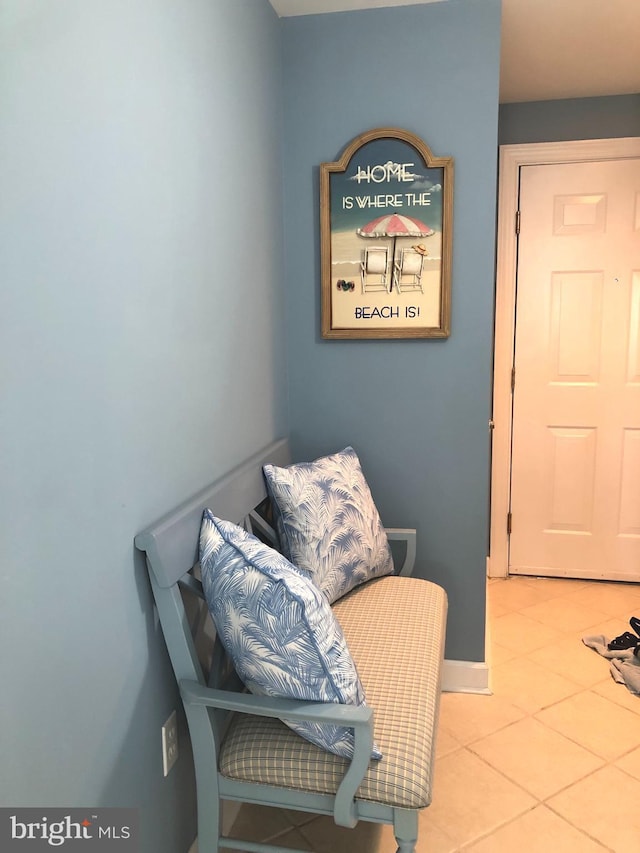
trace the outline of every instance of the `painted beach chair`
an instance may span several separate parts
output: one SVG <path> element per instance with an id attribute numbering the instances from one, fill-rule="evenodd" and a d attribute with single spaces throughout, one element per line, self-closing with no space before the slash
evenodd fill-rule
<path id="1" fill-rule="evenodd" d="M 388 277 L 387 273 L 388 263 L 388 247 L 373 246 L 365 248 L 364 255 L 361 265 L 361 277 L 362 293 L 371 292 L 386 292 L 388 289 Z"/>

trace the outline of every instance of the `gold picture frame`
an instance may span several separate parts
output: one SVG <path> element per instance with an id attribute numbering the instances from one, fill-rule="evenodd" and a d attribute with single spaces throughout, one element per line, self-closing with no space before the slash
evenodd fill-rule
<path id="1" fill-rule="evenodd" d="M 321 332 L 324 339 L 445 338 L 450 334 L 453 181 L 453 157 L 435 157 L 428 146 L 416 134 L 397 128 L 379 128 L 360 134 L 347 145 L 338 161 L 320 164 L 321 280 Z"/>

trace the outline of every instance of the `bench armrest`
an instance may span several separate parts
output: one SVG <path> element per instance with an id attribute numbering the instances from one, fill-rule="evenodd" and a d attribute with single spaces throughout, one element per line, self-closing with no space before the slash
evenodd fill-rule
<path id="1" fill-rule="evenodd" d="M 403 576 L 411 576 L 415 565 L 416 549 L 416 529 L 408 528 L 384 528 L 389 541 L 404 541 L 406 544 L 405 558 L 402 566 L 397 574 Z"/>
<path id="2" fill-rule="evenodd" d="M 354 799 L 358 788 L 369 766 L 373 744 L 373 711 L 370 707 L 328 703 L 315 703 L 302 700 L 284 699 L 203 687 L 197 682 L 189 680 L 180 680 L 180 690 L 184 703 L 190 705 L 201 705 L 230 711 L 268 717 L 343 725 L 354 730 L 354 754 L 335 795 L 334 818 L 337 825 L 353 828 L 357 822 Z"/>

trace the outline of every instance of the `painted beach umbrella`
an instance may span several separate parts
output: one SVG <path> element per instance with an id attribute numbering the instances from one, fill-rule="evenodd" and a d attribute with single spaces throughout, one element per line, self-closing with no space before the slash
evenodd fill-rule
<path id="1" fill-rule="evenodd" d="M 427 237 L 432 235 L 436 232 L 423 222 L 413 217 L 396 213 L 390 213 L 376 218 L 368 223 L 362 228 L 357 229 L 357 235 L 369 238 L 393 237 L 392 265 L 395 261 L 396 241 L 398 237 Z"/>

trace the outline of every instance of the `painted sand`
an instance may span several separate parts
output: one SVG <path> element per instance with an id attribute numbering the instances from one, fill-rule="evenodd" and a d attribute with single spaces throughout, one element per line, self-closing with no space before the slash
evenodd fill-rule
<path id="1" fill-rule="evenodd" d="M 423 290 L 407 290 L 400 292 L 394 287 L 390 291 L 369 291 L 362 293 L 361 263 L 364 258 L 364 251 L 367 246 L 385 247 L 389 248 L 389 259 L 393 250 L 393 238 L 380 238 L 372 239 L 360 237 L 353 231 L 333 232 L 331 239 L 332 252 L 331 279 L 332 327 L 337 329 L 403 327 L 436 327 L 440 326 L 441 232 L 437 232 L 429 237 L 397 237 L 395 244 L 395 257 L 399 261 L 402 249 L 419 244 L 426 246 L 428 254 L 423 267 L 421 282 Z M 337 283 L 340 279 L 354 282 L 354 290 L 338 290 Z M 390 261 L 387 274 L 387 288 L 392 287 L 391 265 Z M 379 281 L 377 276 L 371 280 Z"/>

